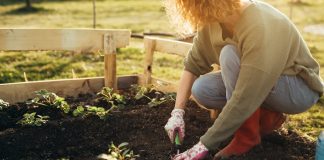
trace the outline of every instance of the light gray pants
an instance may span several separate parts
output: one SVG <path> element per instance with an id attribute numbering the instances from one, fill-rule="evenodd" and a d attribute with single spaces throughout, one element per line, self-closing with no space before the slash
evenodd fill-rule
<path id="1" fill-rule="evenodd" d="M 232 45 L 226 45 L 221 51 L 220 57 L 220 61 L 221 71 L 200 76 L 194 83 L 192 89 L 192 94 L 199 103 L 207 108 L 214 109 L 220 109 L 224 107 L 227 101 L 231 96 L 235 87 L 238 76 L 240 69 L 240 60 L 238 56 L 236 47 Z M 303 112 L 310 108 L 314 104 L 318 101 L 319 97 L 318 93 L 310 89 L 300 77 L 296 76 L 281 75 L 276 84 L 267 97 L 261 106 L 272 110 L 284 113 L 291 114 L 295 114 Z"/>

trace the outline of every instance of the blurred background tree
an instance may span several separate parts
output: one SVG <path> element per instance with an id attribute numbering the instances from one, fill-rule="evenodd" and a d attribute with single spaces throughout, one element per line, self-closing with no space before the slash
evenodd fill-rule
<path id="1" fill-rule="evenodd" d="M 14 5 L 22 3 L 24 3 L 25 4 L 20 7 L 16 8 L 5 13 L 8 14 L 14 15 L 17 14 L 26 14 L 31 13 L 46 12 L 51 11 L 47 9 L 38 5 L 34 5 L 32 4 L 37 3 L 45 1 L 45 0 L 12 0 L 9 2 L 4 0 L 0 0 L 0 5 Z M 5 1 L 3 2 L 1 4 L 1 1 Z"/>
<path id="2" fill-rule="evenodd" d="M 25 0 L 26 4 L 26 8 L 29 9 L 33 8 L 32 7 L 31 2 L 30 0 Z"/>

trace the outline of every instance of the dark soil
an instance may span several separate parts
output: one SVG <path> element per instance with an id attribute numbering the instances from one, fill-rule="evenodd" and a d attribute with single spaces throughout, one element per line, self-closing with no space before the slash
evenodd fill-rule
<path id="1" fill-rule="evenodd" d="M 0 159 L 6 160 L 27 159 L 31 159 L 35 160 L 40 159 L 95 159 L 100 153 L 106 153 L 110 143 L 119 144 L 123 142 L 128 142 L 130 148 L 144 160 L 165 160 L 169 159 L 174 150 L 163 128 L 175 103 L 169 102 L 156 107 L 150 108 L 146 104 L 145 99 L 137 102 L 133 101 L 129 101 L 129 105 L 125 108 L 120 110 L 115 110 L 105 121 L 93 116 L 84 118 L 65 115 L 57 111 L 49 112 L 48 110 L 31 108 L 24 104 L 11 105 L 10 109 L 0 111 Z M 314 159 L 315 149 L 315 143 L 304 138 L 293 132 L 280 130 L 262 139 L 262 144 L 256 147 L 248 153 L 242 156 L 230 158 L 239 160 L 244 159 L 251 159 L 274 160 L 284 159 L 295 160 Z M 185 117 L 186 125 L 186 137 L 181 151 L 184 151 L 199 141 L 199 137 L 212 125 L 208 112 L 200 108 L 193 102 L 189 102 Z M 16 123 L 26 111 L 34 110 L 40 115 L 50 114 L 52 118 L 46 125 L 39 127 L 22 127 L 16 124 Z M 81 104 L 100 105 L 100 102 L 95 102 L 93 95 L 84 95 L 76 99 L 70 98 L 67 101 L 74 106 Z"/>

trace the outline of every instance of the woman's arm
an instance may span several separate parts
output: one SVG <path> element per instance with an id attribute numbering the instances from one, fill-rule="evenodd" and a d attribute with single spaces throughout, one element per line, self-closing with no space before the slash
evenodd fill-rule
<path id="1" fill-rule="evenodd" d="M 187 102 L 191 94 L 191 89 L 194 82 L 197 78 L 197 76 L 196 76 L 190 72 L 186 70 L 184 70 L 180 79 L 179 85 L 180 84 L 178 89 L 177 92 L 176 100 L 175 104 L 175 108 L 180 109 L 185 109 L 186 102 Z"/>
<path id="2" fill-rule="evenodd" d="M 197 76 L 196 76 L 192 73 L 186 70 L 184 70 L 180 79 L 180 84 L 177 93 L 176 102 L 175 107 L 171 113 L 171 116 L 168 121 L 164 128 L 165 128 L 170 139 L 173 144 L 174 142 L 176 133 L 179 133 L 179 137 L 181 142 L 182 142 L 185 135 L 185 124 L 183 118 L 185 112 L 184 110 L 186 106 L 186 103 L 191 94 L 191 89 L 194 81 L 196 80 Z"/>

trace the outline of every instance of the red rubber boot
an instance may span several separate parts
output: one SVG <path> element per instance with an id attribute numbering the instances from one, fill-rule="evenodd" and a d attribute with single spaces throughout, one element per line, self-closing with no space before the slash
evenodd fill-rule
<path id="1" fill-rule="evenodd" d="M 275 130 L 281 127 L 284 122 L 285 122 L 286 118 L 286 116 L 282 113 L 274 111 L 269 110 L 264 108 L 261 108 L 260 118 L 260 131 L 261 135 L 265 135 L 269 134 Z"/>
<path id="2" fill-rule="evenodd" d="M 260 108 L 258 108 L 241 126 L 236 132 L 235 131 L 234 137 L 230 143 L 224 148 L 215 155 L 214 159 L 218 159 L 224 157 L 229 157 L 233 155 L 240 155 L 247 152 L 252 148 L 257 145 L 261 143 L 260 132 Z"/>

